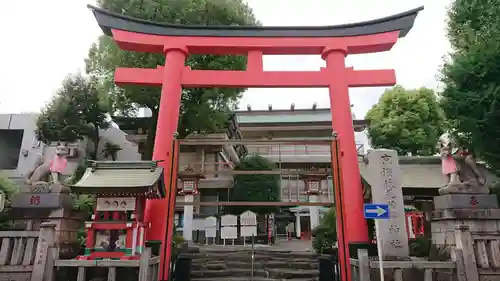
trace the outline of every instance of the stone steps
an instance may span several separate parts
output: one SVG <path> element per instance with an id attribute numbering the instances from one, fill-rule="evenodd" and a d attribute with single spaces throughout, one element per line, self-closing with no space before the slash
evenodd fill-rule
<path id="1" fill-rule="evenodd" d="M 284 280 L 305 281 L 311 281 L 316 280 L 319 274 L 318 265 L 319 263 L 317 255 L 310 252 L 302 251 L 280 251 L 264 249 L 256 249 L 254 253 L 253 266 L 252 263 L 252 251 L 247 248 L 242 249 L 202 249 L 197 253 L 192 253 L 192 270 L 191 275 L 192 281 L 250 281 L 253 273 L 253 281 L 280 281 Z"/>
<path id="2" fill-rule="evenodd" d="M 283 281 L 287 279 L 280 279 L 282 278 L 276 279 L 272 279 L 264 277 L 255 277 L 255 276 L 251 279 L 248 277 L 235 277 L 219 278 L 221 277 L 215 278 L 193 278 L 190 280 L 195 281 Z M 317 279 L 315 278 L 313 279 L 292 279 L 295 281 L 316 281 Z"/>
<path id="3" fill-rule="evenodd" d="M 300 269 L 304 270 L 313 269 L 318 269 L 318 261 L 303 261 L 299 262 L 295 261 L 267 261 L 264 263 L 258 262 L 253 264 L 255 269 Z M 193 270 L 222 270 L 234 268 L 248 269 L 252 267 L 251 261 L 236 261 L 232 260 L 228 261 L 224 261 L 216 260 L 218 261 L 193 262 L 192 266 Z"/>
<path id="4" fill-rule="evenodd" d="M 283 279 L 301 279 L 308 278 L 312 279 L 318 277 L 318 270 L 305 270 L 283 269 L 253 269 L 253 276 L 258 277 L 274 278 Z M 191 276 L 193 278 L 203 278 L 226 277 L 248 277 L 252 276 L 252 269 L 241 269 L 231 268 L 233 269 L 215 270 L 198 270 L 192 271 Z"/>

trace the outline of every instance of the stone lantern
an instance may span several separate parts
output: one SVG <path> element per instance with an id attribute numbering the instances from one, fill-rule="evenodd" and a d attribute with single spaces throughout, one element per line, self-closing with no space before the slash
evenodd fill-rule
<path id="1" fill-rule="evenodd" d="M 194 207 L 192 204 L 194 201 L 194 195 L 199 194 L 199 187 L 200 179 L 206 178 L 203 174 L 196 172 L 193 168 L 189 167 L 184 170 L 182 174 L 178 177 L 180 181 L 180 188 L 177 194 L 184 195 L 184 202 L 192 205 L 184 205 L 183 224 L 183 236 L 186 242 L 192 241 L 193 221 L 193 211 Z"/>
<path id="2" fill-rule="evenodd" d="M 305 185 L 305 194 L 308 195 L 308 202 L 318 202 L 318 197 L 321 193 L 321 183 L 328 178 L 328 173 L 325 171 L 319 171 L 315 166 L 308 171 L 304 173 L 299 175 L 299 180 L 304 181 Z M 311 230 L 315 228 L 315 227 L 319 225 L 319 210 L 318 206 L 309 206 L 309 211 Z"/>

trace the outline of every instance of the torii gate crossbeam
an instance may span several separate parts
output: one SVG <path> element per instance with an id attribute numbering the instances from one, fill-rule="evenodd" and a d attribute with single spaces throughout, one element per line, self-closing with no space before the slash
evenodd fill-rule
<path id="1" fill-rule="evenodd" d="M 339 240 L 339 246 L 342 280 L 350 280 L 350 273 L 348 244 L 368 243 L 368 234 L 363 212 L 363 195 L 353 128 L 348 87 L 392 86 L 396 83 L 394 70 L 354 70 L 345 66 L 345 59 L 347 55 L 389 51 L 399 38 L 404 37 L 410 30 L 418 13 L 423 7 L 380 19 L 365 22 L 334 26 L 304 27 L 206 26 L 192 26 L 160 24 L 121 15 L 90 6 L 104 33 L 112 37 L 121 49 L 130 51 L 160 53 L 166 56 L 165 66 L 160 66 L 155 69 L 141 69 L 117 68 L 115 75 L 115 82 L 122 85 L 131 84 L 161 86 L 161 98 L 153 160 L 164 160 L 165 182 L 172 184 L 167 191 L 167 200 L 149 200 L 146 207 L 146 220 L 152 223 L 147 235 L 148 239 L 162 241 L 160 280 L 168 280 L 172 237 L 177 173 L 172 167 L 175 147 L 173 137 L 177 129 L 182 87 L 328 87 L 332 119 L 332 133 L 337 135 L 338 157 L 341 166 L 339 178 L 342 199 L 336 202 L 337 215 L 342 217 L 337 228 L 344 231 Z M 262 55 L 287 55 L 318 54 L 326 61 L 326 67 L 316 71 L 281 72 L 281 71 L 263 71 Z M 185 66 L 187 57 L 193 54 L 248 55 L 248 65 L 245 71 L 192 70 Z M 340 205 L 340 201 L 350 203 Z"/>

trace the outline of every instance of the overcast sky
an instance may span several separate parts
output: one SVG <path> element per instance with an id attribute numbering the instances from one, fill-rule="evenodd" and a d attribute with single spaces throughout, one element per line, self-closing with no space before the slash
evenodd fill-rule
<path id="1" fill-rule="evenodd" d="M 67 74 L 84 68 L 83 60 L 86 56 L 88 49 L 101 33 L 91 12 L 86 8 L 86 4 L 93 4 L 93 0 L 26 0 L 22 1 L 5 1 L 0 11 L 0 29 L 1 33 L 0 46 L 0 113 L 38 112 L 51 97 Z M 425 86 L 434 88 L 438 87 L 436 76 L 444 56 L 449 49 L 445 34 L 445 12 L 450 0 L 263 0 L 247 0 L 258 18 L 265 25 L 328 25 L 348 23 L 369 20 L 391 15 L 424 5 L 426 9 L 420 13 L 411 32 L 397 43 L 393 50 L 385 53 L 353 56 L 348 57 L 347 64 L 358 69 L 396 69 L 398 83 L 410 88 Z M 287 108 L 293 102 L 297 108 L 311 107 L 315 101 L 321 107 L 329 107 L 328 94 L 326 89 L 251 89 L 246 92 L 240 104 L 240 108 L 245 108 L 247 104 L 251 104 L 253 109 L 264 109 L 269 104 L 273 104 L 273 108 Z M 325 63 L 317 56 L 269 56 L 264 59 L 265 70 L 318 70 Z M 350 94 L 356 116 L 361 118 L 379 98 L 384 89 L 379 88 L 350 89 Z"/>

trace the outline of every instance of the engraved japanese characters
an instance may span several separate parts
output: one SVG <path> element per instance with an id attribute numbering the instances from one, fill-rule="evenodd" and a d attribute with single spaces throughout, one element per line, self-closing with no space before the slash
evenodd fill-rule
<path id="1" fill-rule="evenodd" d="M 376 204 L 389 204 L 390 219 L 386 220 L 378 220 L 379 243 L 382 243 L 382 255 L 385 257 L 409 257 L 408 236 L 405 225 L 405 218 L 403 197 L 401 185 L 401 174 L 396 151 L 383 149 L 377 149 L 370 152 L 368 156 L 369 160 L 369 171 L 372 184 L 372 201 Z"/>

